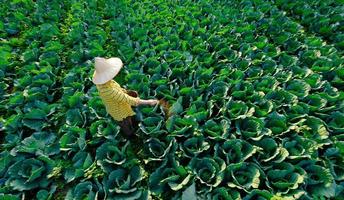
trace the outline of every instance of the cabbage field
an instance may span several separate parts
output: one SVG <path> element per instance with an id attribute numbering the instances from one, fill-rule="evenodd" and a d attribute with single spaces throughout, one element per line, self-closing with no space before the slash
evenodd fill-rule
<path id="1" fill-rule="evenodd" d="M 221 200 L 309 200 L 344 200 L 344 0 L 334 0 L 133 0 L 4 0 L 0 6 L 0 199 L 13 200 L 83 200 L 104 199 L 125 200 L 168 199 L 194 200 L 198 199 Z M 134 107 L 139 121 L 136 137 L 127 138 L 107 112 L 91 79 L 94 71 L 94 59 L 96 57 L 120 57 L 125 66 L 115 79 L 122 87 L 137 91 L 142 99 L 154 98 L 166 100 L 170 106 L 169 111 L 160 105 Z"/>

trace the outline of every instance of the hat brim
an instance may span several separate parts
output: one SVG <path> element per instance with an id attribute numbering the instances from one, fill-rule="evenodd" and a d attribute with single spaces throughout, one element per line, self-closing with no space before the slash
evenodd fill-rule
<path id="1" fill-rule="evenodd" d="M 119 63 L 117 58 L 110 58 L 105 61 L 108 65 L 109 67 L 105 68 L 107 69 L 100 72 L 94 71 L 92 81 L 95 84 L 103 84 L 109 81 L 115 77 L 119 72 L 123 65 L 121 62 Z"/>

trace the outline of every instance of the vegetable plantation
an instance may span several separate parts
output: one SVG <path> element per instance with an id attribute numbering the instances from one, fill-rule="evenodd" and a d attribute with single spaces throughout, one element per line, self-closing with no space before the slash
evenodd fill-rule
<path id="1" fill-rule="evenodd" d="M 0 199 L 90 199 L 128 199 L 133 200 L 156 199 L 180 199 L 184 200 L 205 199 L 247 200 L 292 199 L 308 200 L 317 199 L 344 199 L 344 68 L 343 64 L 344 36 L 344 0 L 172 0 L 168 1 L 98 0 L 11 0 L 0 4 L 0 142 Z M 120 57 L 125 66 L 115 80 L 125 88 L 138 91 L 140 97 L 164 99 L 172 106 L 168 111 L 159 105 L 135 107 L 136 117 L 139 121 L 137 137 L 126 138 L 114 120 L 108 114 L 91 79 L 94 69 L 93 59 L 97 56 Z"/>

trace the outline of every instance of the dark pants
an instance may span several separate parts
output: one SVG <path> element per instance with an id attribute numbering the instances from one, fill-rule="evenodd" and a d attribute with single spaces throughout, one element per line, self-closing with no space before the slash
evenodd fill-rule
<path id="1" fill-rule="evenodd" d="M 137 121 L 136 123 L 135 117 L 131 116 L 129 116 L 123 119 L 123 120 L 118 122 L 118 124 L 120 127 L 122 132 L 123 132 L 128 136 L 133 136 L 135 132 L 135 130 L 137 126 Z M 139 94 L 135 91 L 131 90 L 126 90 L 127 94 L 133 97 L 137 97 L 138 95 Z"/>
<path id="2" fill-rule="evenodd" d="M 129 116 L 123 119 L 123 120 L 118 122 L 118 124 L 120 127 L 122 132 L 124 133 L 128 136 L 130 136 L 134 135 L 135 131 L 135 129 L 133 125 L 133 117 L 131 116 Z"/>

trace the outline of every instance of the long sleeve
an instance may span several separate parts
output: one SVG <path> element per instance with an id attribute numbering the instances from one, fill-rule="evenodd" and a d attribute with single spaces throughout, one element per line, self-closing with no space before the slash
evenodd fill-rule
<path id="1" fill-rule="evenodd" d="M 128 95 L 120 88 L 113 87 L 104 92 L 106 96 L 110 95 L 112 100 L 121 102 L 124 101 L 128 103 L 129 105 L 134 106 L 138 106 L 139 100 L 139 98 L 135 98 Z"/>
<path id="2" fill-rule="evenodd" d="M 122 91 L 126 93 L 128 91 L 126 89 L 122 88 L 121 89 Z"/>
<path id="3" fill-rule="evenodd" d="M 121 87 L 118 83 L 112 80 L 104 84 L 96 85 L 97 88 L 99 92 L 99 96 L 100 96 L 106 108 L 106 110 L 115 120 L 120 121 L 129 116 L 134 116 L 135 112 L 132 110 L 131 106 L 138 106 L 139 104 L 139 97 L 136 98 L 131 96 L 127 94 L 125 89 Z"/>

